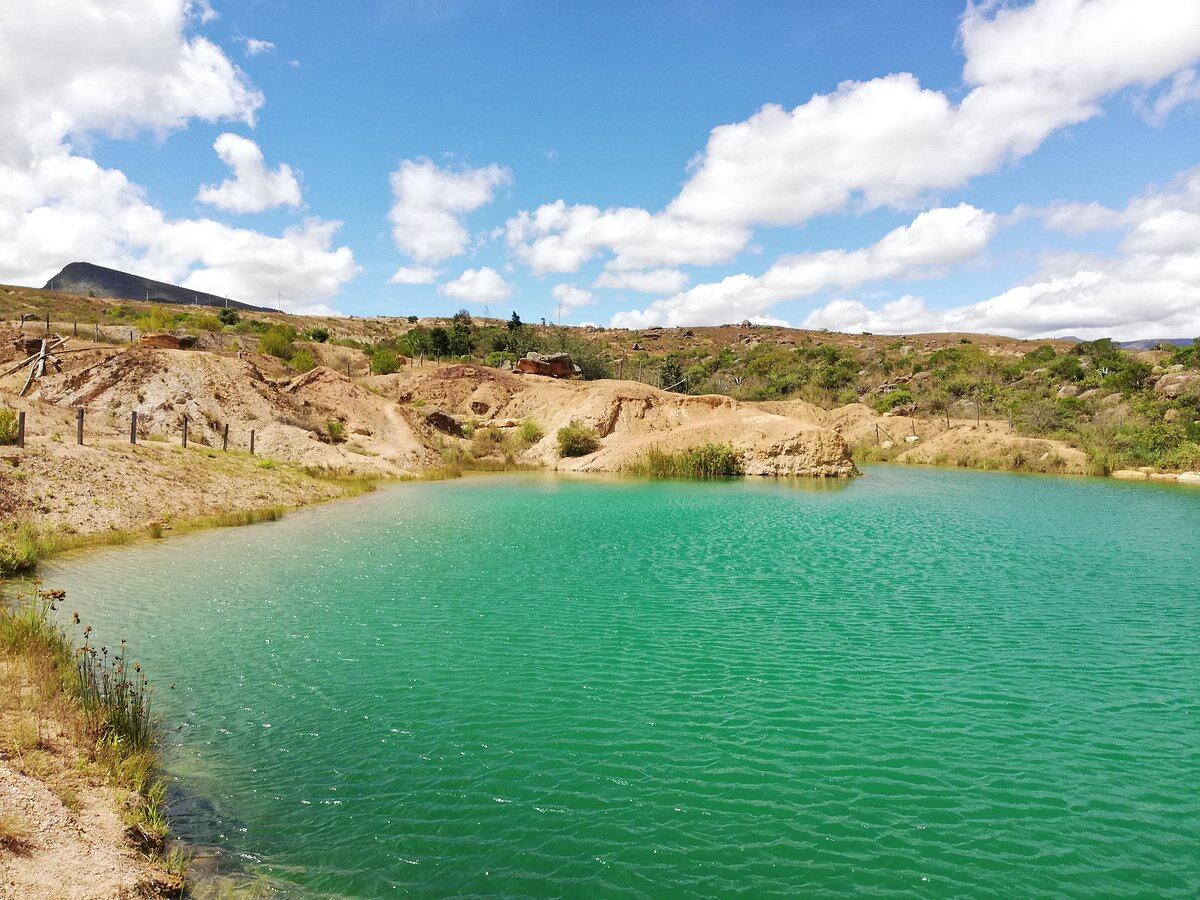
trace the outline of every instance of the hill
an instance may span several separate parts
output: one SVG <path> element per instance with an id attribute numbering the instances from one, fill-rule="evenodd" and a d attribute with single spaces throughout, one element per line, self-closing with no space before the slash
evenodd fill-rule
<path id="1" fill-rule="evenodd" d="M 45 284 L 44 290 L 48 290 L 107 298 L 138 300 L 185 305 L 225 306 L 248 311 L 267 311 L 263 308 L 237 301 L 85 262 L 71 262 Z"/>

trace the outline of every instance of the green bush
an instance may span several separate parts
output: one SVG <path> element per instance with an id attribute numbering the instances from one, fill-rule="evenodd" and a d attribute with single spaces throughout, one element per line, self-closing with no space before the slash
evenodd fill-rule
<path id="1" fill-rule="evenodd" d="M 531 445 L 541 440 L 545 433 L 543 428 L 535 421 L 528 419 L 523 421 L 519 429 L 518 433 L 520 440 L 526 444 Z"/>
<path id="2" fill-rule="evenodd" d="M 0 446 L 8 446 L 15 445 L 17 440 L 18 424 L 18 415 L 15 411 L 5 408 L 0 408 Z"/>
<path id="3" fill-rule="evenodd" d="M 295 330 L 289 326 L 271 325 L 262 334 L 259 341 L 260 352 L 285 360 L 290 360 L 295 352 L 292 343 L 296 336 Z"/>
<path id="4" fill-rule="evenodd" d="M 344 425 L 338 420 L 329 420 L 326 425 L 326 430 L 330 443 L 336 444 L 341 443 L 344 439 Z"/>
<path id="5" fill-rule="evenodd" d="M 557 433 L 557 441 L 560 458 L 578 457 L 590 454 L 599 449 L 600 445 L 599 439 L 595 431 L 573 420 L 568 426 L 559 429 Z"/>
<path id="6" fill-rule="evenodd" d="M 232 308 L 221 308 L 217 314 L 217 318 L 223 325 L 228 326 L 237 325 L 240 320 L 240 316 L 236 310 Z"/>
<path id="7" fill-rule="evenodd" d="M 317 327 L 308 330 L 303 333 L 303 337 L 307 340 L 319 343 L 326 343 L 329 339 L 329 333 L 327 329 Z"/>
<path id="8" fill-rule="evenodd" d="M 385 348 L 381 348 L 374 351 L 371 357 L 371 370 L 374 374 L 381 375 L 386 375 L 394 373 L 399 370 L 399 362 L 396 355 L 392 351 Z"/>
<path id="9" fill-rule="evenodd" d="M 295 352 L 290 361 L 290 364 L 292 368 L 301 373 L 308 372 L 316 366 L 316 361 L 310 352 L 304 350 Z"/>
<path id="10" fill-rule="evenodd" d="M 883 413 L 914 402 L 914 398 L 911 392 L 906 389 L 900 389 L 877 398 L 872 405 L 877 412 Z"/>
<path id="11" fill-rule="evenodd" d="M 17 528 L 0 533 L 0 577 L 7 577 L 32 570 L 36 565 L 43 552 L 41 540 L 35 529 L 27 524 L 23 524 Z"/>
<path id="12" fill-rule="evenodd" d="M 506 363 L 510 363 L 514 364 L 517 360 L 516 354 L 505 351 L 493 351 L 486 356 L 485 363 L 489 367 L 500 368 Z"/>

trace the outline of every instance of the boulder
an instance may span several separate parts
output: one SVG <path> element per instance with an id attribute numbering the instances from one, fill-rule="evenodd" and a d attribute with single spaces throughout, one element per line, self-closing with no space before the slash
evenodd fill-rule
<path id="1" fill-rule="evenodd" d="M 1069 384 L 1065 384 L 1057 391 L 1056 396 L 1061 399 L 1078 397 L 1080 391 L 1076 385 Z"/>
<path id="2" fill-rule="evenodd" d="M 1172 399 L 1179 397 L 1194 383 L 1200 382 L 1200 375 L 1192 372 L 1177 372 L 1165 374 L 1156 381 L 1154 387 L 1155 393 L 1161 397 Z"/>
<path id="3" fill-rule="evenodd" d="M 533 374 L 559 378 L 570 378 L 581 374 L 582 370 L 574 364 L 569 354 L 563 353 L 544 355 L 530 351 L 525 358 L 518 361 L 514 371 L 519 374 Z"/>
<path id="4" fill-rule="evenodd" d="M 1136 469 L 1122 469 L 1111 472 L 1111 477 L 1116 479 L 1125 480 L 1144 480 L 1148 478 L 1148 473 Z"/>
<path id="5" fill-rule="evenodd" d="M 1180 484 L 1184 484 L 1200 486 L 1200 472 L 1194 471 L 1180 473 L 1177 478 L 1177 482 Z"/>
<path id="6" fill-rule="evenodd" d="M 449 414 L 439 409 L 428 411 L 423 420 L 434 429 L 453 436 L 463 437 L 463 430 L 461 424 Z"/>

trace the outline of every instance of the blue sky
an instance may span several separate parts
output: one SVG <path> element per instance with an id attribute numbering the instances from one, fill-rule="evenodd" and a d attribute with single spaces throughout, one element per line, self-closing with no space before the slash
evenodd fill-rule
<path id="1" fill-rule="evenodd" d="M 1200 17 L 1192 0 L 1040 0 L 965 7 L 962 2 L 444 2 L 268 0 L 203 4 L 181 0 L 15 0 L 0 15 L 0 46 L 17 54 L 7 71 L 0 62 L 0 107 L 14 122 L 63 123 L 42 142 L 0 149 L 0 163 L 14 167 L 7 209 L 0 180 L 0 222 L 10 214 L 16 238 L 0 239 L 0 280 L 33 280 L 76 258 L 129 268 L 235 297 L 358 314 L 440 314 L 459 308 L 553 319 L 566 298 L 564 321 L 640 325 L 755 320 L 880 332 L 965 327 L 1008 333 L 1139 336 L 1199 334 L 1200 177 L 1195 177 Z M 80 39 L 109 38 L 120 79 L 82 51 L 66 72 L 22 73 L 43 41 L 70 55 L 71 23 L 81 19 Z M 228 133 L 227 152 L 263 158 L 237 179 L 213 145 Z M 388 180 L 407 160 L 419 168 L 412 197 L 399 197 Z M 658 291 L 602 287 L 606 270 L 617 281 L 657 272 Z M 81 170 L 68 188 L 45 175 L 48 160 Z M 564 200 L 555 224 L 531 229 L 534 210 Z M 110 239 L 98 240 L 90 222 L 119 221 Z M 111 19 L 148 16 L 135 33 Z M 198 200 L 199 191 L 232 178 L 238 182 Z M 732 125 L 722 147 L 712 129 Z"/>

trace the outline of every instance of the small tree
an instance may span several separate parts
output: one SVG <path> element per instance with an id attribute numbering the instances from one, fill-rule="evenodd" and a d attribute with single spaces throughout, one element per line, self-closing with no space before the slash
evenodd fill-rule
<path id="1" fill-rule="evenodd" d="M 240 316 L 236 310 L 229 307 L 224 307 L 219 310 L 217 314 L 218 320 L 224 325 L 229 326 L 236 325 L 240 320 Z"/>
<path id="2" fill-rule="evenodd" d="M 523 324 L 517 312 L 514 310 L 507 324 L 508 329 L 511 331 L 517 331 L 522 328 Z"/>
<path id="3" fill-rule="evenodd" d="M 290 363 L 292 368 L 301 373 L 307 372 L 315 367 L 316 362 L 312 354 L 305 350 L 301 350 L 296 352 L 292 357 Z"/>

